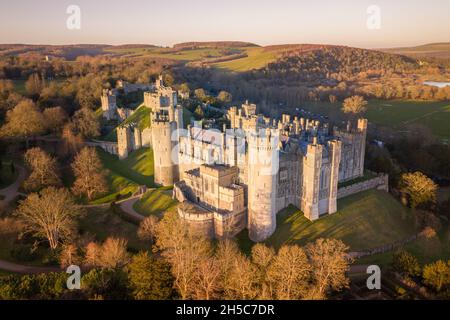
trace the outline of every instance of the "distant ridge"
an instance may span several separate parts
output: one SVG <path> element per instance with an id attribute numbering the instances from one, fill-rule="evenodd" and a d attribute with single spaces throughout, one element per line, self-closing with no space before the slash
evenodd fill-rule
<path id="1" fill-rule="evenodd" d="M 387 48 L 377 49 L 380 51 L 405 55 L 416 58 L 424 57 L 433 58 L 443 58 L 445 59 L 450 58 L 450 42 L 440 42 L 438 43 L 431 43 L 417 46 L 407 47 Z"/>
<path id="2" fill-rule="evenodd" d="M 236 41 L 208 41 L 206 42 L 185 42 L 176 44 L 172 47 L 175 49 L 184 49 L 191 48 L 189 49 L 197 48 L 222 47 L 226 48 L 233 47 L 259 47 L 259 45 L 252 43 L 248 42 Z"/>

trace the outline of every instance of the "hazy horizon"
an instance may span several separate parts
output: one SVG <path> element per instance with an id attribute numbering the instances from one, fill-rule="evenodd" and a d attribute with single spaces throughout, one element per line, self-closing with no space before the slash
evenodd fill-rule
<path id="1" fill-rule="evenodd" d="M 291 44 L 306 43 L 341 45 L 366 48 L 386 48 L 415 46 L 431 43 L 450 42 L 450 20 L 447 16 L 450 11 L 450 1 L 442 0 L 430 0 L 426 2 L 419 0 L 404 0 L 394 1 L 382 0 L 340 1 L 324 0 L 313 3 L 301 0 L 284 0 L 280 1 L 254 0 L 245 1 L 231 0 L 225 2 L 210 0 L 194 0 L 189 3 L 179 0 L 169 0 L 164 2 L 137 0 L 131 0 L 127 2 L 112 0 L 89 1 L 85 0 L 44 0 L 40 1 L 21 0 L 8 3 L 4 0 L 0 4 L 0 19 L 3 28 L 0 28 L 0 43 L 5 44 L 74 45 L 79 44 L 103 44 L 107 45 L 140 44 L 167 46 L 183 42 L 224 41 L 243 41 L 262 45 Z M 66 21 L 69 16 L 66 10 L 69 5 L 78 5 L 81 11 L 81 28 L 77 30 L 69 30 L 66 26 Z M 380 29 L 368 29 L 367 24 L 368 15 L 367 8 L 373 4 L 381 9 L 381 22 Z"/>

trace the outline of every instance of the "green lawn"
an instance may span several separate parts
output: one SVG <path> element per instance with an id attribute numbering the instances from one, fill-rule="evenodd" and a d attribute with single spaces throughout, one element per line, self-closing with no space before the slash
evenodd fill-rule
<path id="1" fill-rule="evenodd" d="M 25 85 L 26 80 L 13 80 L 14 88 L 16 92 L 22 95 L 26 95 L 27 94 L 26 90 Z"/>
<path id="2" fill-rule="evenodd" d="M 395 128 L 401 130 L 405 125 L 417 123 L 426 125 L 437 136 L 443 139 L 450 139 L 450 102 L 395 100 L 391 101 L 379 100 L 370 100 L 368 104 L 368 109 L 365 116 L 368 118 L 369 122 L 379 125 Z M 333 104 L 329 102 L 306 102 L 301 104 L 300 108 L 319 114 L 327 115 L 331 117 L 336 116 L 342 106 L 342 102 L 338 102 Z"/>
<path id="3" fill-rule="evenodd" d="M 79 218 L 79 226 L 80 232 L 89 234 L 94 236 L 96 241 L 103 241 L 110 236 L 115 237 L 123 238 L 127 240 L 129 249 L 133 251 L 146 250 L 151 249 L 147 242 L 139 240 L 137 236 L 137 226 L 129 222 L 123 220 L 109 208 L 89 208 L 86 214 Z"/>
<path id="4" fill-rule="evenodd" d="M 349 246 L 351 251 L 357 251 L 376 247 L 403 239 L 415 233 L 416 229 L 412 210 L 404 207 L 388 193 L 376 190 L 369 190 L 345 198 L 338 201 L 338 212 L 334 214 L 325 216 L 313 222 L 309 221 L 297 208 L 291 206 L 279 213 L 277 217 L 277 228 L 274 234 L 265 242 L 277 248 L 286 243 L 294 243 L 302 245 L 320 238 L 333 238 L 340 239 Z M 247 238 L 247 230 L 245 230 L 237 237 L 244 251 L 248 251 L 252 244 Z"/>
<path id="5" fill-rule="evenodd" d="M 121 48 L 119 49 L 113 48 L 111 49 L 106 49 L 105 51 L 121 54 L 127 56 L 136 56 L 136 55 L 149 57 L 171 59 L 175 60 L 192 61 L 210 57 L 218 57 L 222 56 L 221 49 L 211 48 L 202 48 L 190 50 L 185 50 L 175 51 L 171 48 Z"/>
<path id="6" fill-rule="evenodd" d="M 264 67 L 269 63 L 275 61 L 277 56 L 273 51 L 266 51 L 261 47 L 249 47 L 247 48 L 242 48 L 246 51 L 247 57 L 245 57 L 233 60 L 216 63 L 212 65 L 219 68 L 231 71 L 240 72 L 248 71 L 254 69 L 260 69 Z"/>
<path id="7" fill-rule="evenodd" d="M 101 159 L 105 168 L 110 170 L 113 173 L 140 185 L 145 185 L 149 187 L 154 187 L 154 175 L 153 152 L 152 148 L 142 148 L 130 153 L 126 159 L 121 160 L 115 155 L 110 154 L 100 149 L 97 149 Z M 117 182 L 121 184 L 121 181 Z"/>
<path id="8" fill-rule="evenodd" d="M 135 112 L 119 125 L 131 124 L 129 123 L 135 123 L 140 130 L 151 127 L 151 110 L 142 104 L 137 108 Z M 117 142 L 117 136 L 116 127 L 107 134 L 99 139 L 101 140 Z"/>
<path id="9" fill-rule="evenodd" d="M 403 246 L 402 249 L 407 251 L 414 255 L 422 265 L 441 259 L 446 260 L 450 260 L 450 230 L 448 224 L 446 224 L 437 236 L 429 239 L 421 237 Z M 382 254 L 377 254 L 359 259 L 354 263 L 361 264 L 372 264 L 387 265 L 391 264 L 394 252 L 387 252 Z"/>
<path id="10" fill-rule="evenodd" d="M 172 191 L 170 190 L 164 190 L 167 188 L 162 188 L 158 189 L 154 189 L 147 191 L 145 195 L 139 201 L 134 204 L 134 209 L 139 213 L 145 216 L 154 215 L 158 215 L 163 212 L 170 210 L 175 210 L 177 205 L 177 201 L 173 199 L 171 195 Z"/>
<path id="11" fill-rule="evenodd" d="M 450 102 L 436 102 L 414 101 L 380 101 L 374 100 L 369 102 L 367 114 L 369 121 L 378 124 L 398 128 L 408 124 L 419 123 L 428 126 L 435 135 L 443 138 L 450 139 Z"/>
<path id="12" fill-rule="evenodd" d="M 153 150 L 149 148 L 142 148 L 131 153 L 126 159 L 120 160 L 117 156 L 110 154 L 99 148 L 96 149 L 106 170 L 106 175 L 109 187 L 109 192 L 101 197 L 90 202 L 92 204 L 108 203 L 116 200 L 118 196 L 124 197 L 129 196 L 136 191 L 139 185 L 145 185 L 152 188 L 154 184 Z"/>

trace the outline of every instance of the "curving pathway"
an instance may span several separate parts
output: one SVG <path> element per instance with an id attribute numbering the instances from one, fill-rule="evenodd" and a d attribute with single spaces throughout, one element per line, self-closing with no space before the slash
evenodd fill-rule
<path id="1" fill-rule="evenodd" d="M 2 260 L 0 260 L 0 269 L 5 271 L 23 274 L 36 274 L 43 273 L 58 272 L 62 271 L 62 270 L 56 267 L 45 267 L 29 266 L 21 265 L 6 261 Z"/>
<path id="2" fill-rule="evenodd" d="M 137 201 L 141 199 L 142 195 L 136 195 L 138 196 L 131 197 L 117 202 L 119 205 L 121 210 L 126 214 L 132 218 L 138 220 L 136 221 L 141 221 L 145 219 L 145 216 L 142 215 L 137 212 L 133 207 L 133 206 Z"/>
<path id="3" fill-rule="evenodd" d="M 16 164 L 15 166 L 19 173 L 17 178 L 15 182 L 7 187 L 2 189 L 0 189 L 0 195 L 4 196 L 4 200 L 0 200 L 0 204 L 4 204 L 3 203 L 7 204 L 13 200 L 16 196 L 20 194 L 18 191 L 23 181 L 25 180 L 26 176 L 26 172 L 25 168 L 21 166 Z"/>

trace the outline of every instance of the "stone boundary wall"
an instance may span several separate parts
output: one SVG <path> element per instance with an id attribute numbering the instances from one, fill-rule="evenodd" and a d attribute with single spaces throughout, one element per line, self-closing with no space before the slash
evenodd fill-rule
<path id="1" fill-rule="evenodd" d="M 338 189 L 337 196 L 337 200 L 348 196 L 354 194 L 371 189 L 375 189 L 382 190 L 388 192 L 389 188 L 388 183 L 388 174 L 381 174 L 377 176 L 377 177 L 360 182 L 344 187 Z"/>
<path id="2" fill-rule="evenodd" d="M 349 256 L 355 259 L 356 259 L 377 254 L 379 254 L 395 250 L 396 249 L 402 247 L 406 244 L 418 238 L 419 234 L 415 234 L 405 239 L 392 243 L 382 246 L 370 249 L 363 251 L 355 252 L 351 252 L 350 251 Z"/>
<path id="3" fill-rule="evenodd" d="M 92 139 L 92 140 L 85 143 L 88 146 L 95 147 L 99 147 L 103 149 L 105 151 L 109 153 L 114 155 L 118 155 L 118 143 L 116 142 L 104 141 Z"/>

